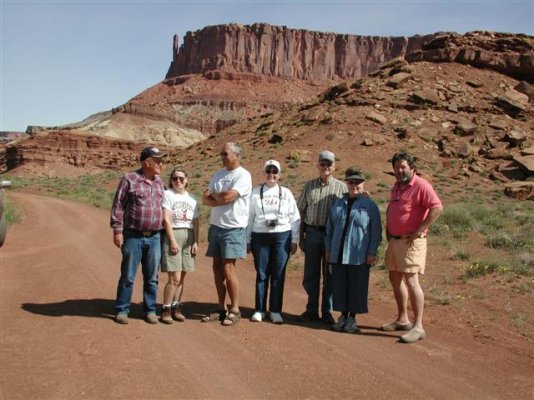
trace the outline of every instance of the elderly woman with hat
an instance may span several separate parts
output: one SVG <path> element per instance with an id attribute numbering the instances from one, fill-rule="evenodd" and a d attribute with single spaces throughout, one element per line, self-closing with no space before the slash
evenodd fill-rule
<path id="1" fill-rule="evenodd" d="M 356 313 L 368 313 L 368 288 L 370 268 L 376 261 L 377 252 L 382 236 L 382 230 L 380 213 L 378 207 L 365 191 L 363 186 L 365 179 L 361 172 L 355 167 L 350 167 L 345 172 L 345 177 L 348 193 L 334 203 L 331 209 L 326 226 L 325 244 L 327 261 L 332 265 L 333 309 L 341 312 L 339 319 L 333 326 L 334 330 L 352 333 L 358 331 L 356 320 Z"/>
<path id="2" fill-rule="evenodd" d="M 289 189 L 278 184 L 280 178 L 281 168 L 280 163 L 275 160 L 269 160 L 265 162 L 263 170 L 266 181 L 252 190 L 249 215 L 249 223 L 247 229 L 247 253 L 252 251 L 256 271 L 255 312 L 250 321 L 260 322 L 267 317 L 267 309 L 270 311 L 269 317 L 274 324 L 283 324 L 283 319 L 281 314 L 286 267 L 290 254 L 295 254 L 298 246 L 300 223 L 300 215 L 293 194 Z M 267 307 L 267 301 L 269 286 L 270 290 L 269 303 Z"/>

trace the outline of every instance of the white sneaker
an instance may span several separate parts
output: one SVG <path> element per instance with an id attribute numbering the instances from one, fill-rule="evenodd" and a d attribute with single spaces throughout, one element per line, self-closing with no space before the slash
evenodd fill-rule
<path id="1" fill-rule="evenodd" d="M 333 326 L 332 324 L 332 329 L 339 332 L 340 331 L 342 331 L 347 321 L 346 317 L 343 315 L 341 315 L 338 319 L 336 323 Z"/>
<path id="2" fill-rule="evenodd" d="M 265 317 L 265 313 L 263 312 L 256 311 L 253 315 L 250 320 L 253 322 L 261 322 Z"/>
<path id="3" fill-rule="evenodd" d="M 346 321 L 345 326 L 344 324 L 343 330 L 344 332 L 353 333 L 359 331 L 354 317 L 351 317 L 349 316 Z"/>
<path id="4" fill-rule="evenodd" d="M 273 323 L 276 324 L 283 324 L 283 319 L 280 313 L 271 312 L 270 314 L 270 318 Z"/>

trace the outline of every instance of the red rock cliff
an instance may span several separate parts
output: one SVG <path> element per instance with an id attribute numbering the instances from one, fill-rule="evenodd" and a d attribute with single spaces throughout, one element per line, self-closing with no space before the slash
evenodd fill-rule
<path id="1" fill-rule="evenodd" d="M 194 32 L 187 32 L 181 47 L 176 34 L 173 43 L 173 59 L 165 79 L 188 74 L 204 73 L 211 70 L 223 70 L 231 72 L 258 74 L 275 77 L 322 81 L 362 77 L 375 70 L 382 63 L 396 57 L 403 56 L 422 47 L 423 43 L 436 36 L 435 34 L 425 36 L 395 37 L 362 36 L 311 31 L 295 29 L 259 23 L 251 25 L 230 24 L 226 25 L 209 26 Z"/>

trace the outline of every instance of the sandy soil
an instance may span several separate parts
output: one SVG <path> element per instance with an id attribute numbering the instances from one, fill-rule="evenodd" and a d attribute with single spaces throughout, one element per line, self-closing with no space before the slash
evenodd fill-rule
<path id="1" fill-rule="evenodd" d="M 11 193 L 12 199 L 23 209 L 25 220 L 10 229 L 6 243 L 0 251 L 1 399 L 116 399 L 219 398 L 223 399 L 280 398 L 467 399 L 534 398 L 532 351 L 523 353 L 509 351 L 498 342 L 479 342 L 455 324 L 457 316 L 441 311 L 439 320 L 427 309 L 427 339 L 411 346 L 399 343 L 398 334 L 379 332 L 376 327 L 395 316 L 392 296 L 377 296 L 376 275 L 372 276 L 370 314 L 359 317 L 362 334 L 335 333 L 321 324 L 300 325 L 292 321 L 305 307 L 305 294 L 300 284 L 300 272 L 289 273 L 286 285 L 284 311 L 285 325 L 248 322 L 254 302 L 254 274 L 250 258 L 238 263 L 244 319 L 235 327 L 199 323 L 200 315 L 213 308 L 216 295 L 212 280 L 210 260 L 200 255 L 196 271 L 187 277 L 185 297 L 188 320 L 184 323 L 150 325 L 141 320 L 141 279 L 136 282 L 130 325 L 113 323 L 113 307 L 121 253 L 113 245 L 107 212 L 71 202 L 29 194 Z"/>

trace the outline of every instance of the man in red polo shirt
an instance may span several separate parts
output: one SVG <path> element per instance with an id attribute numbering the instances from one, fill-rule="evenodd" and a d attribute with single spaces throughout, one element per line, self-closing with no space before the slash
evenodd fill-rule
<path id="1" fill-rule="evenodd" d="M 426 257 L 427 243 L 426 239 L 427 231 L 439 216 L 442 210 L 442 204 L 429 182 L 417 176 L 414 157 L 404 152 L 398 152 L 392 158 L 392 164 L 396 181 L 391 191 L 391 196 L 387 211 L 386 232 L 388 243 L 385 260 L 397 305 L 398 316 L 396 320 L 381 327 L 383 331 L 409 331 L 400 338 L 402 342 L 412 343 L 424 338 L 426 334 L 423 328 L 423 322 L 424 294 L 418 279 L 419 274 L 424 274 Z M 414 313 L 414 324 L 410 322 L 407 308 L 408 298 Z"/>

